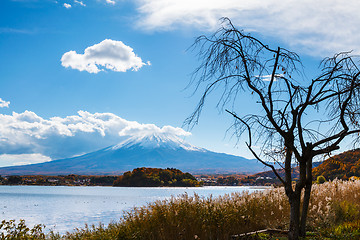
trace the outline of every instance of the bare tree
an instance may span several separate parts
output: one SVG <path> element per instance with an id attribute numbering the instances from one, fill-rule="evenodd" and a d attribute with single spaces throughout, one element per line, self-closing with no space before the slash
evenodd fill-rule
<path id="1" fill-rule="evenodd" d="M 304 79 L 302 63 L 298 55 L 283 48 L 271 48 L 257 39 L 237 29 L 228 18 L 224 18 L 222 27 L 211 36 L 199 36 L 194 43 L 194 48 L 199 49 L 198 55 L 201 63 L 194 73 L 192 81 L 198 91 L 204 86 L 203 94 L 193 114 L 185 121 L 189 124 L 197 124 L 207 96 L 216 89 L 222 92 L 218 105 L 234 118 L 234 132 L 237 137 L 246 134 L 248 139 L 246 145 L 256 159 L 271 169 L 284 186 L 290 205 L 289 239 L 297 239 L 305 234 L 307 215 L 312 185 L 312 162 L 315 157 L 329 154 L 333 151 L 339 149 L 339 144 L 347 137 L 351 136 L 354 141 L 359 140 L 360 126 L 358 121 L 360 112 L 360 72 L 354 56 L 349 53 L 339 53 L 333 57 L 324 59 L 321 63 L 319 76 L 313 79 Z M 241 113 L 242 107 L 252 100 L 262 109 L 253 113 Z M 295 162 L 299 168 L 299 176 L 296 180 L 292 175 L 292 168 Z M 248 102 L 243 102 L 239 96 L 248 93 Z M 254 144 L 261 146 L 260 150 L 254 149 Z M 279 169 L 285 172 L 284 177 L 280 174 Z M 296 77 L 301 80 L 296 81 Z"/>

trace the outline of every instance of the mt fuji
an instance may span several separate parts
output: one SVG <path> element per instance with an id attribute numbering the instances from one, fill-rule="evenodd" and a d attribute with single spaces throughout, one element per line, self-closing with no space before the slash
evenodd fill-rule
<path id="1" fill-rule="evenodd" d="M 72 174 L 95 175 L 115 175 L 140 167 L 175 168 L 185 172 L 189 172 L 194 174 L 199 173 L 254 173 L 264 171 L 264 166 L 256 160 L 222 153 L 218 153 L 194 146 L 188 143 L 176 136 L 168 134 L 152 134 L 144 136 L 135 136 L 129 137 L 120 143 L 100 150 L 75 157 L 57 160 L 36 164 L 0 168 L 0 175 L 61 175 Z"/>

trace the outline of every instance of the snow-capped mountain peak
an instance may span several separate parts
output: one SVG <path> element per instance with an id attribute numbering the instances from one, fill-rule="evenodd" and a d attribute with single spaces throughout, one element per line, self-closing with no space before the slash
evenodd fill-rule
<path id="1" fill-rule="evenodd" d="M 126 171 L 130 171 L 135 168 L 143 167 L 164 168 L 175 168 L 194 173 L 218 173 L 241 172 L 249 172 L 253 173 L 257 172 L 264 171 L 263 165 L 255 160 L 251 160 L 222 153 L 217 153 L 193 146 L 186 142 L 178 136 L 171 134 L 158 133 L 156 134 L 149 134 L 141 136 L 133 135 L 124 140 L 119 144 L 85 154 L 80 156 L 43 163 L 21 166 L 0 168 L 0 175 L 34 175 L 38 174 L 45 175 L 66 175 L 70 174 L 89 175 L 117 175 Z"/>
<path id="2" fill-rule="evenodd" d="M 178 149 L 182 149 L 190 151 L 201 151 L 203 152 L 207 150 L 194 146 L 186 142 L 178 136 L 174 135 L 167 134 L 161 133 L 162 134 L 154 133 L 149 135 L 137 136 L 132 136 L 128 138 L 116 145 L 110 149 L 114 150 L 122 148 L 126 148 L 139 147 L 147 149 L 159 148 Z"/>

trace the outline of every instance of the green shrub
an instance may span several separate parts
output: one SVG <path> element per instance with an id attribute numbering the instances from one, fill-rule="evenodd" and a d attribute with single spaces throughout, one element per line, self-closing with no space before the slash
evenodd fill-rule
<path id="1" fill-rule="evenodd" d="M 45 239 L 45 235 L 43 232 L 43 228 L 45 228 L 45 226 L 40 224 L 35 226 L 31 229 L 27 227 L 24 220 L 20 220 L 20 221 L 17 225 L 14 219 L 9 221 L 3 220 L 0 225 L 0 239 L 5 240 L 20 240 Z"/>
<path id="2" fill-rule="evenodd" d="M 323 230 L 321 234 L 322 238 L 327 238 L 341 240 L 345 239 L 348 240 L 356 240 L 360 239 L 360 220 L 356 220 L 358 221 L 350 222 L 346 222 L 339 225 L 328 228 Z"/>
<path id="3" fill-rule="evenodd" d="M 316 183 L 318 184 L 322 184 L 326 182 L 326 181 L 325 177 L 321 175 L 322 176 L 318 176 L 317 179 Z"/>
<path id="4" fill-rule="evenodd" d="M 359 205 L 355 204 L 356 203 L 351 203 L 345 200 L 346 201 L 336 202 L 333 205 L 333 209 L 335 212 L 335 223 L 342 223 L 346 222 L 355 221 L 356 219 L 360 219 L 360 212 Z"/>

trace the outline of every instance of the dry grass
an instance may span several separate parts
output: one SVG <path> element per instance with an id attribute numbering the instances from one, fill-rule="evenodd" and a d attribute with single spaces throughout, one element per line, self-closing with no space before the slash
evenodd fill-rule
<path id="1" fill-rule="evenodd" d="M 283 194 L 281 189 L 272 189 L 272 191 L 259 192 L 255 194 L 242 193 L 236 193 L 216 198 L 201 198 L 197 196 L 192 197 L 185 194 L 179 197 L 153 203 L 130 212 L 124 217 L 124 224 L 130 227 L 135 239 L 194 239 L 198 238 L 203 239 L 229 239 L 231 235 L 266 228 L 272 226 L 284 226 L 287 221 L 287 217 L 288 207 L 278 207 L 286 205 L 286 199 Z"/>
<path id="2" fill-rule="evenodd" d="M 314 185 L 313 187 L 309 210 L 309 225 L 313 227 L 323 228 L 324 227 L 331 226 L 345 222 L 360 219 L 360 181 L 351 181 L 333 180 L 335 181 L 325 183 L 320 185 Z"/>

